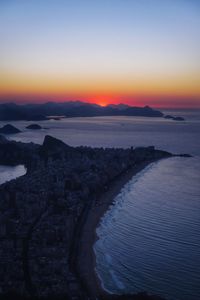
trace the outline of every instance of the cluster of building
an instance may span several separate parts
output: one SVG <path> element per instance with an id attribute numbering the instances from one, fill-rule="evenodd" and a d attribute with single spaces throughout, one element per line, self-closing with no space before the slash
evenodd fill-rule
<path id="1" fill-rule="evenodd" d="M 83 210 L 94 201 L 98 202 L 98 196 L 108 189 L 110 184 L 116 177 L 144 161 L 169 156 L 167 152 L 155 150 L 154 147 L 130 149 L 110 149 L 83 147 L 71 147 L 47 135 L 42 146 L 12 142 L 0 137 L 0 163 L 14 164 L 23 163 L 27 168 L 27 174 L 0 186 L 0 294 L 7 294 L 12 293 L 24 296 L 37 296 L 41 297 L 54 295 L 57 297 L 65 295 L 71 298 L 83 298 L 80 284 L 77 279 L 70 264 L 71 253 L 76 232 L 76 227 L 80 220 Z"/>

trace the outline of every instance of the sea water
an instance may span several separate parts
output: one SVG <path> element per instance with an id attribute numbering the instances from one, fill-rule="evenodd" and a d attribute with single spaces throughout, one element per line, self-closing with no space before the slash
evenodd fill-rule
<path id="1" fill-rule="evenodd" d="M 162 296 L 169 300 L 200 300 L 200 149 L 199 145 L 200 137 L 200 114 L 188 115 L 192 123 L 180 125 L 184 133 L 179 131 L 180 127 L 171 124 L 171 140 L 167 134 L 169 127 L 165 132 L 158 129 L 160 133 L 166 148 L 178 153 L 185 152 L 195 155 L 191 158 L 180 158 L 180 157 L 165 159 L 152 164 L 146 168 L 126 184 L 107 213 L 103 217 L 97 232 L 99 238 L 94 247 L 97 265 L 96 270 L 103 286 L 108 292 L 120 294 L 141 292 L 146 291 L 150 294 L 154 294 Z M 152 132 L 152 140 L 158 139 Z"/>
<path id="2" fill-rule="evenodd" d="M 136 117 L 127 117 L 119 116 L 107 117 L 71 118 L 61 119 L 60 121 L 54 120 L 36 122 L 43 128 L 40 130 L 36 130 L 26 129 L 27 126 L 33 123 L 29 121 L 4 122 L 0 122 L 0 127 L 8 123 L 12 124 L 21 130 L 21 133 L 8 136 L 11 139 L 23 142 L 32 142 L 40 144 L 43 142 L 45 135 L 51 135 L 59 139 L 72 146 L 78 146 L 83 145 L 95 147 L 121 147 L 125 148 L 130 147 L 154 145 L 156 148 L 170 151 L 175 153 L 182 152 L 190 153 L 195 155 L 200 152 L 200 127 L 200 111 L 182 112 L 169 112 L 174 115 L 181 115 L 186 117 L 186 121 L 175 121 L 162 118 Z"/>
<path id="3" fill-rule="evenodd" d="M 6 182 L 21 176 L 25 174 L 26 174 L 26 168 L 22 165 L 12 166 L 0 165 L 0 184 L 2 184 Z"/>
<path id="4" fill-rule="evenodd" d="M 200 158 L 175 158 L 165 159 L 150 165 L 125 185 L 121 192 L 115 199 L 115 203 L 105 215 L 97 231 L 99 238 L 95 245 L 97 265 L 97 270 L 104 288 L 111 293 L 134 293 L 144 291 L 166 297 L 166 299 L 187 300 L 198 300 L 200 293 L 200 171 Z"/>

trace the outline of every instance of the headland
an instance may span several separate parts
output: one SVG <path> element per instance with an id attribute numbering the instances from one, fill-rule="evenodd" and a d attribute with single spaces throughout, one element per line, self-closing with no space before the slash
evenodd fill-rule
<path id="1" fill-rule="evenodd" d="M 124 184 L 149 163 L 161 159 L 171 157 L 170 153 L 156 149 L 152 146 L 146 147 L 123 149 L 108 148 L 72 147 L 50 136 L 46 136 L 42 145 L 10 141 L 0 135 L 0 164 L 14 165 L 23 164 L 27 167 L 27 174 L 0 186 L 0 260 L 1 296 L 7 299 L 97 299 L 160 299 L 145 294 L 126 296 L 109 295 L 102 290 L 95 272 L 95 260 L 93 250 L 93 245 L 96 239 L 96 228 L 102 216 Z"/>

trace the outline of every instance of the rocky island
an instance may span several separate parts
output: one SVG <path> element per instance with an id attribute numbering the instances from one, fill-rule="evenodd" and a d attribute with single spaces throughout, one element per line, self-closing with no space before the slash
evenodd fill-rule
<path id="1" fill-rule="evenodd" d="M 166 119 L 170 119 L 176 121 L 185 121 L 185 119 L 184 118 L 179 116 L 180 117 L 169 115 L 165 115 L 164 118 Z"/>
<path id="2" fill-rule="evenodd" d="M 21 132 L 19 129 L 10 124 L 8 124 L 6 125 L 1 128 L 0 129 L 0 134 L 15 134 Z"/>
<path id="3" fill-rule="evenodd" d="M 0 164 L 14 165 L 23 164 L 28 168 L 26 175 L 1 185 L 0 190 L 0 295 L 0 299 L 133 299 L 161 299 L 155 296 L 149 296 L 145 293 L 129 296 L 110 295 L 103 291 L 99 285 L 97 277 L 93 267 L 92 246 L 95 241 L 95 230 L 100 218 L 111 203 L 115 194 L 119 192 L 121 186 L 137 172 L 151 162 L 159 159 L 171 157 L 170 153 L 154 149 L 154 147 L 121 149 L 107 148 L 72 147 L 50 136 L 46 136 L 42 145 L 9 141 L 4 137 L 0 136 Z"/>
<path id="4" fill-rule="evenodd" d="M 43 128 L 39 125 L 37 124 L 31 124 L 26 127 L 28 129 L 35 130 L 39 130 Z"/>

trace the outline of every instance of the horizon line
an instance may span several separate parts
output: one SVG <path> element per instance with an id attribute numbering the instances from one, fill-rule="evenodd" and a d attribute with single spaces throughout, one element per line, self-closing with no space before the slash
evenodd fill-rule
<path id="1" fill-rule="evenodd" d="M 101 107 L 107 107 L 113 105 L 117 105 L 115 106 L 122 105 L 126 105 L 130 107 L 148 107 L 156 109 L 168 109 L 179 110 L 177 109 L 186 110 L 196 110 L 196 109 L 200 110 L 200 106 L 183 106 L 185 105 L 180 106 L 176 105 L 177 106 L 159 106 L 147 104 L 140 104 L 142 105 L 136 104 L 132 104 L 124 102 L 120 102 L 116 103 L 112 102 L 111 103 L 101 104 L 96 102 L 92 102 L 84 100 L 78 100 L 80 99 L 74 100 L 55 101 L 51 100 L 41 101 L 35 102 L 30 100 L 26 101 L 18 101 L 14 100 L 8 101 L 6 103 L 5 99 L 3 102 L 0 98 L 0 105 L 9 104 L 15 104 L 20 106 L 27 105 L 41 105 L 50 103 L 61 104 L 72 102 L 77 102 L 94 105 L 97 105 Z"/>

